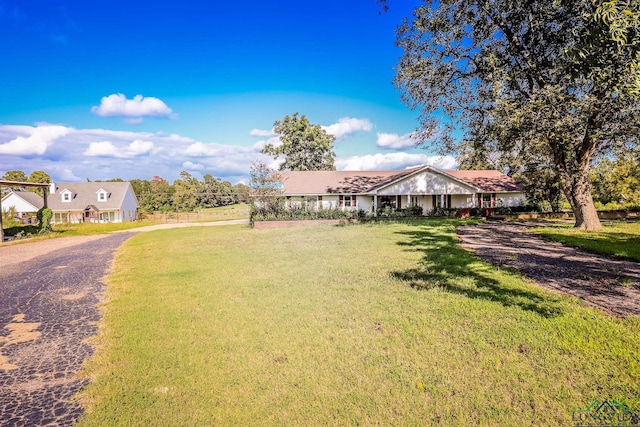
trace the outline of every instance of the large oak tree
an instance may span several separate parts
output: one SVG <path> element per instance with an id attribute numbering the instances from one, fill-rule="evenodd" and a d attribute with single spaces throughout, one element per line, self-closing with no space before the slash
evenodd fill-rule
<path id="1" fill-rule="evenodd" d="M 545 163 L 553 165 L 555 175 L 575 214 L 577 228 L 601 229 L 592 198 L 589 171 L 592 158 L 615 147 L 637 145 L 640 125 L 640 3 L 636 0 L 480 0 L 426 0 L 399 29 L 397 43 L 403 50 L 395 79 L 408 106 L 421 109 L 420 130 L 426 138 L 435 135 L 441 151 L 486 157 L 490 153 L 498 153 L 506 159 L 519 159 L 520 164 Z"/>
<path id="2" fill-rule="evenodd" d="M 276 159 L 284 155 L 284 161 L 280 166 L 280 170 L 306 171 L 325 170 L 335 170 L 334 162 L 335 156 L 333 149 L 334 136 L 329 134 L 319 125 L 312 124 L 305 115 L 299 116 L 297 112 L 290 116 L 285 116 L 283 120 L 274 122 L 274 130 L 280 137 L 280 144 L 267 144 L 261 152 L 272 156 Z"/>

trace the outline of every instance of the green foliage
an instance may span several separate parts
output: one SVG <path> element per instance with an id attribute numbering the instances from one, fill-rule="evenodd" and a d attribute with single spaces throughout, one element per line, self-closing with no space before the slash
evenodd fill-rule
<path id="1" fill-rule="evenodd" d="M 409 216 L 414 216 L 418 217 L 423 215 L 423 210 L 422 206 L 418 205 L 411 205 L 406 208 L 406 214 Z"/>
<path id="2" fill-rule="evenodd" d="M 14 206 L 12 206 L 7 209 L 3 209 L 1 213 L 2 215 L 2 225 L 3 229 L 10 228 L 14 227 L 19 225 L 20 223 L 16 218 L 18 214 Z"/>
<path id="3" fill-rule="evenodd" d="M 28 178 L 24 171 L 18 170 L 10 170 L 12 171 L 7 171 L 2 177 L 3 180 L 13 181 L 20 182 L 27 182 Z"/>
<path id="4" fill-rule="evenodd" d="M 38 234 L 44 234 L 48 233 L 52 230 L 52 226 L 51 221 L 53 214 L 52 210 L 47 207 L 46 208 L 42 208 L 37 212 L 38 228 Z"/>
<path id="5" fill-rule="evenodd" d="M 623 209 L 625 205 L 640 205 L 640 165 L 631 155 L 626 155 L 613 160 L 609 158 L 602 159 L 591 171 L 591 180 L 593 188 L 594 200 L 604 205 L 614 203 Z"/>
<path id="6" fill-rule="evenodd" d="M 139 202 L 141 212 L 159 212 L 163 213 L 172 212 L 192 212 L 197 210 L 230 205 L 238 203 L 245 197 L 246 186 L 240 185 L 235 186 L 227 182 L 206 173 L 201 181 L 186 171 L 181 171 L 179 179 L 175 180 L 173 185 L 162 178 L 157 176 L 150 180 L 134 180 L 130 181 Z"/>
<path id="7" fill-rule="evenodd" d="M 252 221 L 277 221 L 300 220 L 335 220 L 339 219 L 352 220 L 367 217 L 363 210 L 348 210 L 339 208 L 309 209 L 303 206 L 293 206 L 288 208 L 283 208 L 277 211 L 268 212 L 262 211 L 254 211 L 251 217 Z"/>
<path id="8" fill-rule="evenodd" d="M 265 145 L 261 152 L 272 156 L 276 159 L 284 155 L 284 161 L 280 166 L 280 170 L 308 171 L 323 170 L 335 170 L 334 162 L 335 154 L 332 150 L 335 137 L 329 134 L 319 125 L 311 124 L 305 115 L 299 116 L 297 112 L 290 116 L 286 115 L 283 120 L 274 122 L 274 130 L 280 137 L 281 145 L 271 144 Z"/>
<path id="9" fill-rule="evenodd" d="M 433 207 L 426 215 L 430 217 L 447 218 L 455 218 L 459 216 L 459 212 L 457 208 L 453 208 Z"/>
<path id="10" fill-rule="evenodd" d="M 616 221 L 604 223 L 603 230 L 596 233 L 590 233 L 564 225 L 560 225 L 547 227 L 536 227 L 531 230 L 540 235 L 546 239 L 557 241 L 567 245 L 578 247 L 593 252 L 629 259 L 640 262 L 640 222 L 634 222 Z"/>
<path id="11" fill-rule="evenodd" d="M 281 175 L 262 162 L 254 162 L 251 167 L 250 174 L 249 194 L 250 210 L 250 220 L 275 220 L 280 213 L 284 211 L 284 200 L 282 179 Z"/>
<path id="12" fill-rule="evenodd" d="M 531 173 L 545 166 L 553 170 L 542 182 L 555 178 L 576 214 L 576 226 L 595 229 L 600 227 L 590 192 L 589 169 L 592 158 L 614 147 L 637 146 L 640 136 L 640 100 L 636 89 L 640 87 L 637 70 L 640 58 L 638 1 L 616 0 L 603 3 L 590 0 L 568 0 L 551 4 L 546 0 L 427 0 L 399 30 L 398 45 L 404 49 L 395 80 L 408 106 L 421 109 L 422 136 L 425 140 L 433 136 L 443 152 L 462 154 L 463 160 L 480 166 L 493 165 L 512 174 L 521 173 L 534 183 L 539 177 Z M 534 203 L 545 198 L 555 208 L 558 199 L 552 186 L 544 184 L 546 194 L 534 195 Z"/>

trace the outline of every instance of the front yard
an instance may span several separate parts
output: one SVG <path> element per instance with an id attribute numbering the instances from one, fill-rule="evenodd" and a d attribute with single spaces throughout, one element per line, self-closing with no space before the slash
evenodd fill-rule
<path id="1" fill-rule="evenodd" d="M 82 396 L 88 410 L 80 425 L 183 425 L 250 426 L 259 425 L 572 425 L 572 413 L 597 400 L 614 399 L 632 409 L 640 409 L 640 318 L 616 319 L 584 306 L 579 300 L 552 294 L 525 283 L 516 273 L 491 267 L 456 246 L 455 228 L 459 221 L 421 221 L 416 223 L 302 227 L 256 230 L 235 226 L 170 230 L 136 235 L 119 251 L 109 283 L 97 353 L 85 372 L 94 382 Z"/>

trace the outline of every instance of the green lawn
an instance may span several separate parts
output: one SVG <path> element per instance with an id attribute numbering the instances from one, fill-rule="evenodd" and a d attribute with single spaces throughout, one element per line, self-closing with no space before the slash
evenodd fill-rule
<path id="1" fill-rule="evenodd" d="M 598 232 L 581 230 L 567 224 L 563 224 L 538 228 L 533 228 L 532 231 L 547 239 L 557 241 L 570 246 L 579 247 L 592 252 L 640 261 L 640 221 L 608 221 L 602 223 L 604 229 Z"/>
<path id="2" fill-rule="evenodd" d="M 128 241 L 118 253 L 109 283 L 97 353 L 85 371 L 94 381 L 81 396 L 88 409 L 80 424 L 86 426 L 260 426 L 291 425 L 310 426 L 539 425 L 572 425 L 572 412 L 587 407 L 593 400 L 615 399 L 630 408 L 640 409 L 640 318 L 615 319 L 583 306 L 577 299 L 560 297 L 529 285 L 512 272 L 490 267 L 456 246 L 455 221 L 426 221 L 417 223 L 303 227 L 255 230 L 244 227 L 189 228 L 139 234 Z"/>

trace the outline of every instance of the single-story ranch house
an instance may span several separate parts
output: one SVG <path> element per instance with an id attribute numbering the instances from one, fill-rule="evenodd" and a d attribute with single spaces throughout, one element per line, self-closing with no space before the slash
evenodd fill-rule
<path id="1" fill-rule="evenodd" d="M 283 193 L 289 206 L 301 205 L 303 203 L 321 208 L 341 208 L 362 210 L 368 212 L 376 212 L 387 207 L 402 209 L 411 206 L 421 206 L 425 214 L 434 208 L 488 208 L 521 206 L 525 204 L 525 196 L 523 187 L 517 184 L 512 178 L 497 170 L 442 170 L 426 165 L 399 171 L 292 171 L 280 172 L 283 185 Z"/>
<path id="2" fill-rule="evenodd" d="M 61 183 L 51 183 L 47 200 L 48 206 L 53 212 L 52 223 L 110 222 L 123 222 L 136 220 L 137 216 L 138 201 L 129 182 L 65 182 Z M 6 211 L 13 206 L 18 214 L 35 212 L 44 206 L 44 202 L 41 196 L 33 192 L 13 191 L 2 200 L 2 208 Z"/>

